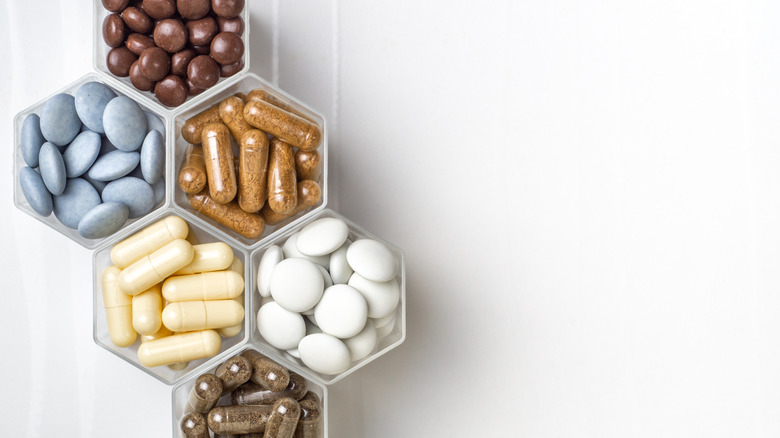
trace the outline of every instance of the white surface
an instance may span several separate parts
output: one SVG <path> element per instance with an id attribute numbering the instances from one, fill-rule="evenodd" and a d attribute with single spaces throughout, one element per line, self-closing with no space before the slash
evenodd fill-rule
<path id="1" fill-rule="evenodd" d="M 332 438 L 487 436 L 564 437 L 772 437 L 780 435 L 780 63 L 780 3 L 772 1 L 619 1 L 491 2 L 308 0 L 292 2 L 252 0 L 252 70 L 326 114 L 330 129 L 331 206 L 407 252 L 408 337 L 402 346 L 330 388 Z M 93 344 L 91 337 L 90 253 L 12 207 L 11 174 L 0 180 L 0 203 L 3 207 L 0 264 L 4 282 L 0 326 L 5 334 L 1 412 L 5 436 L 165 436 L 170 433 L 170 389 Z M 0 4 L 0 92 L 6 163 L 10 163 L 13 114 L 90 71 L 90 1 L 7 0 Z"/>

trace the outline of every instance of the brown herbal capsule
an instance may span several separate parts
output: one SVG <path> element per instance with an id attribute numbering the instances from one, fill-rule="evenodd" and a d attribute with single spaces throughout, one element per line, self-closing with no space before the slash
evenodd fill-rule
<path id="1" fill-rule="evenodd" d="M 181 134 L 185 141 L 192 144 L 200 144 L 202 140 L 202 135 L 203 127 L 211 123 L 221 122 L 221 118 L 219 112 L 219 105 L 217 104 L 192 117 L 185 122 L 181 130 Z"/>
<path id="2" fill-rule="evenodd" d="M 252 366 L 248 359 L 239 355 L 231 358 L 217 368 L 214 374 L 222 380 L 223 395 L 231 392 L 249 380 L 252 374 L 253 370 Z"/>
<path id="3" fill-rule="evenodd" d="M 276 225 L 284 221 L 317 204 L 321 197 L 321 190 L 318 184 L 312 180 L 304 180 L 297 183 L 298 196 L 298 201 L 295 209 L 289 214 L 281 214 L 277 213 L 270 208 L 268 204 L 264 205 L 260 213 L 267 225 Z"/>
<path id="4" fill-rule="evenodd" d="M 192 194 L 198 193 L 204 189 L 207 183 L 206 169 L 201 147 L 193 145 L 188 145 L 182 165 L 178 175 L 178 183 L 180 187 L 185 193 Z"/>
<path id="5" fill-rule="evenodd" d="M 244 110 L 244 117 L 248 123 L 294 146 L 304 150 L 314 150 L 321 144 L 321 134 L 317 125 L 264 101 L 255 99 L 248 102 Z"/>
<path id="6" fill-rule="evenodd" d="M 320 404 L 312 400 L 298 401 L 301 411 L 301 415 L 294 436 L 296 438 L 319 438 L 321 431 L 320 422 L 322 414 Z"/>
<path id="7" fill-rule="evenodd" d="M 311 121 L 308 115 L 291 105 L 288 101 L 276 96 L 261 88 L 250 91 L 247 95 L 246 102 L 253 100 L 259 100 L 264 101 L 280 108 L 283 110 L 298 116 L 306 120 Z"/>
<path id="8" fill-rule="evenodd" d="M 227 127 L 221 123 L 214 123 L 204 126 L 202 133 L 202 145 L 210 196 L 216 202 L 223 204 L 230 202 L 236 195 L 237 187 L 230 133 Z"/>
<path id="9" fill-rule="evenodd" d="M 248 405 L 242 406 L 236 405 L 215 407 L 209 412 L 207 422 L 210 429 L 216 433 L 221 434 L 241 434 L 262 432 L 266 429 L 266 424 L 273 408 L 267 405 Z"/>
<path id="10" fill-rule="evenodd" d="M 311 391 L 307 391 L 303 398 L 299 400 L 299 405 L 301 402 L 308 401 L 314 401 L 317 405 L 321 405 L 321 401 L 318 395 L 315 393 Z"/>
<path id="11" fill-rule="evenodd" d="M 286 397 L 292 398 L 297 400 L 304 398 L 307 391 L 307 387 L 306 380 L 301 376 L 295 373 L 290 372 L 290 382 L 284 390 L 275 392 L 265 388 L 252 382 L 248 382 L 242 385 L 231 393 L 232 402 L 235 404 L 272 404 L 281 398 Z"/>
<path id="12" fill-rule="evenodd" d="M 233 202 L 225 204 L 219 204 L 210 198 L 206 189 L 198 194 L 189 194 L 188 197 L 189 202 L 193 209 L 218 223 L 232 230 L 246 238 L 255 239 L 259 237 L 263 234 L 265 227 L 265 223 L 260 215 L 246 212 L 241 209 L 237 203 Z"/>
<path id="13" fill-rule="evenodd" d="M 190 412 L 183 417 L 180 426 L 186 438 L 209 438 L 209 433 L 206 421 L 200 413 L 194 412 Z"/>
<path id="14" fill-rule="evenodd" d="M 250 434 L 216 434 L 215 433 L 214 438 L 244 438 L 250 435 Z M 258 435 L 262 438 L 262 434 L 251 434 L 252 435 Z"/>
<path id="15" fill-rule="evenodd" d="M 266 389 L 273 391 L 282 391 L 287 387 L 290 381 L 290 374 L 287 369 L 261 354 L 253 350 L 246 350 L 241 355 L 245 357 L 252 363 L 253 369 L 251 380 L 258 385 Z"/>
<path id="16" fill-rule="evenodd" d="M 297 401 L 291 398 L 280 398 L 273 406 L 272 412 L 267 421 L 264 434 L 264 438 L 293 438 L 301 412 L 300 406 Z"/>
<path id="17" fill-rule="evenodd" d="M 319 153 L 316 150 L 312 151 L 308 151 L 298 150 L 295 154 L 295 162 L 296 174 L 298 181 L 305 180 L 311 180 L 318 181 L 321 173 L 321 161 Z"/>
<path id="18" fill-rule="evenodd" d="M 294 154 L 291 146 L 283 141 L 275 138 L 270 141 L 270 146 L 268 164 L 268 203 L 270 208 L 277 213 L 284 214 L 290 214 L 295 208 L 297 204 L 297 179 L 295 173 Z"/>
<path id="19" fill-rule="evenodd" d="M 222 382 L 215 374 L 203 374 L 197 378 L 190 394 L 187 410 L 207 414 L 216 404 L 223 392 Z"/>
<path id="20" fill-rule="evenodd" d="M 249 130 L 254 129 L 244 119 L 243 115 L 244 107 L 244 103 L 242 99 L 236 96 L 230 96 L 222 101 L 219 106 L 219 112 L 222 122 L 229 128 L 231 133 L 236 141 L 240 141 L 244 133 Z"/>
<path id="21" fill-rule="evenodd" d="M 245 211 L 252 213 L 259 211 L 263 206 L 267 198 L 267 178 L 269 142 L 265 133 L 255 129 L 249 129 L 239 139 L 238 195 L 237 200 L 240 207 Z"/>

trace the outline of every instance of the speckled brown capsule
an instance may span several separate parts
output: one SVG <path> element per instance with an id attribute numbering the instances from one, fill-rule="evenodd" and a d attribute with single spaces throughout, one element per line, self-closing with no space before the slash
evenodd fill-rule
<path id="1" fill-rule="evenodd" d="M 253 350 L 246 350 L 242 355 L 251 361 L 253 368 L 253 373 L 251 377 L 252 382 L 266 389 L 273 391 L 282 391 L 287 387 L 290 381 L 290 374 L 288 370 L 270 359 Z"/>
<path id="2" fill-rule="evenodd" d="M 208 182 L 209 193 L 213 201 L 224 204 L 233 200 L 237 191 L 237 184 L 233 158 L 232 144 L 228 128 L 223 123 L 212 123 L 204 126 L 201 137 L 203 152 Z"/>
<path id="3" fill-rule="evenodd" d="M 297 183 L 298 196 L 296 208 L 290 214 L 280 214 L 273 211 L 267 203 L 263 207 L 259 212 L 267 225 L 277 225 L 292 217 L 317 204 L 321 198 L 322 194 L 320 187 L 317 182 L 310 180 L 304 180 Z"/>
<path id="4" fill-rule="evenodd" d="M 268 418 L 264 433 L 264 438 L 293 438 L 301 412 L 300 406 L 297 401 L 291 398 L 282 398 L 275 403 L 271 414 Z"/>
<path id="5" fill-rule="evenodd" d="M 295 173 L 294 154 L 291 146 L 283 141 L 273 138 L 270 143 L 268 166 L 268 205 L 275 212 L 281 214 L 289 214 L 293 212 L 297 204 L 297 179 Z"/>
<path id="6" fill-rule="evenodd" d="M 265 229 L 265 223 L 260 215 L 246 212 L 241 209 L 236 202 L 224 204 L 219 204 L 210 198 L 207 189 L 197 194 L 188 194 L 188 200 L 193 209 L 214 221 L 232 230 L 246 238 L 255 239 L 261 236 Z"/>
<path id="7" fill-rule="evenodd" d="M 198 193 L 206 187 L 207 181 L 206 170 L 202 150 L 199 146 L 189 145 L 186 151 L 182 165 L 178 175 L 178 182 L 179 186 L 185 193 L 192 194 Z"/>
<path id="8" fill-rule="evenodd" d="M 248 123 L 300 149 L 310 151 L 316 149 L 321 142 L 321 134 L 319 128 L 314 124 L 265 101 L 252 99 L 245 105 L 244 116 Z"/>
<path id="9" fill-rule="evenodd" d="M 207 125 L 207 124 L 219 122 L 222 120 L 219 113 L 219 105 L 217 104 L 212 106 L 200 113 L 192 117 L 185 122 L 181 129 L 181 134 L 185 141 L 192 144 L 200 144 L 202 140 L 202 135 L 203 127 Z"/>
<path id="10" fill-rule="evenodd" d="M 252 365 L 248 359 L 239 355 L 231 358 L 217 368 L 215 372 L 216 376 L 219 377 L 223 384 L 223 394 L 230 393 L 243 384 L 250 380 L 253 370 Z"/>
<path id="11" fill-rule="evenodd" d="M 269 142 L 265 132 L 251 128 L 240 137 L 239 146 L 238 186 L 237 199 L 239 206 L 245 211 L 252 213 L 258 212 L 265 205 L 267 197 L 267 175 Z"/>
<path id="12" fill-rule="evenodd" d="M 302 399 L 307 392 L 307 385 L 305 379 L 301 376 L 295 373 L 290 372 L 290 381 L 285 389 L 281 391 L 272 391 L 261 386 L 253 382 L 248 382 L 242 385 L 231 393 L 231 399 L 234 404 L 247 404 L 251 405 L 258 404 L 272 404 L 281 398 L 286 397 L 296 399 Z"/>
<path id="13" fill-rule="evenodd" d="M 209 438 L 209 432 L 206 420 L 200 413 L 194 412 L 190 412 L 183 417 L 180 424 L 181 429 L 187 438 Z"/>
<path id="14" fill-rule="evenodd" d="M 231 96 L 224 99 L 219 106 L 219 113 L 222 121 L 228 128 L 236 141 L 240 141 L 240 140 L 245 132 L 253 129 L 253 127 L 246 122 L 243 117 L 244 107 L 244 101 L 240 98 L 236 96 Z"/>
<path id="15" fill-rule="evenodd" d="M 273 407 L 266 405 L 232 405 L 230 406 L 221 406 L 213 408 L 209 413 L 207 422 L 210 429 L 216 433 L 224 434 L 228 433 L 233 434 L 241 434 L 262 432 L 266 429 L 266 424 L 272 411 Z"/>
<path id="16" fill-rule="evenodd" d="M 215 406 L 223 391 L 222 382 L 215 374 L 203 374 L 197 378 L 191 391 L 188 401 L 188 410 L 203 413 L 207 413 Z"/>
<path id="17" fill-rule="evenodd" d="M 316 150 L 312 151 L 308 151 L 298 150 L 295 154 L 295 162 L 296 174 L 298 181 L 305 180 L 312 180 L 317 181 L 320 177 L 322 169 L 320 155 Z"/>
<path id="18" fill-rule="evenodd" d="M 319 403 L 312 400 L 298 401 L 301 411 L 301 415 L 294 436 L 296 438 L 319 438 L 321 431 L 321 422 L 322 412 Z"/>

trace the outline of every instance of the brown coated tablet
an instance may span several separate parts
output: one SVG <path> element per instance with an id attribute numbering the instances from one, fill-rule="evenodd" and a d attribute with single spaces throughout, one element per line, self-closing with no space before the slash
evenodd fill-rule
<path id="1" fill-rule="evenodd" d="M 259 212 L 266 202 L 267 196 L 267 175 L 269 142 L 266 134 L 260 130 L 252 129 L 247 131 L 240 137 L 239 146 L 238 186 L 237 201 L 240 207 L 245 211 L 252 213 Z"/>
<path id="2" fill-rule="evenodd" d="M 128 5 L 130 0 L 102 0 L 102 4 L 104 8 L 110 12 L 120 12 L 125 9 Z"/>
<path id="3" fill-rule="evenodd" d="M 211 42 L 210 49 L 210 54 L 215 60 L 221 64 L 232 64 L 239 61 L 243 57 L 244 51 L 244 47 L 243 40 L 235 34 L 230 32 L 221 32 L 216 35 Z"/>
<path id="4" fill-rule="evenodd" d="M 286 220 L 291 218 L 305 210 L 317 204 L 321 198 L 322 194 L 321 190 L 317 182 L 310 180 L 302 180 L 297 183 L 297 189 L 298 191 L 296 208 L 290 214 L 280 214 L 273 211 L 266 202 L 260 211 L 260 214 L 263 218 L 266 224 L 271 226 L 276 225 Z"/>
<path id="5" fill-rule="evenodd" d="M 126 26 L 124 21 L 119 14 L 111 14 L 106 16 L 103 23 L 102 32 L 104 41 L 108 46 L 113 48 L 121 45 L 125 40 L 126 30 Z"/>
<path id="6" fill-rule="evenodd" d="M 177 0 L 176 3 L 177 9 L 182 17 L 189 20 L 193 20 L 202 18 L 210 12 L 211 8 L 210 0 Z"/>
<path id="7" fill-rule="evenodd" d="M 212 9 L 216 15 L 225 18 L 233 18 L 237 16 L 241 13 L 244 8 L 244 0 L 212 0 L 211 5 Z"/>
<path id="8" fill-rule="evenodd" d="M 244 117 L 248 123 L 300 149 L 309 151 L 317 148 L 321 142 L 321 134 L 319 128 L 314 124 L 263 100 L 254 99 L 247 102 L 244 112 Z"/>
<path id="9" fill-rule="evenodd" d="M 186 101 L 188 91 L 187 86 L 183 79 L 174 75 L 169 75 L 155 85 L 154 92 L 155 95 L 162 104 L 173 107 L 180 105 Z"/>
<path id="10" fill-rule="evenodd" d="M 187 68 L 192 59 L 194 59 L 197 55 L 195 51 L 191 49 L 186 49 L 171 55 L 171 73 L 180 77 L 185 78 L 187 75 Z"/>
<path id="11" fill-rule="evenodd" d="M 224 204 L 234 200 L 237 190 L 237 184 L 234 164 L 231 137 L 228 129 L 223 123 L 212 123 L 203 127 L 201 137 L 210 197 L 217 203 Z"/>
<path id="12" fill-rule="evenodd" d="M 220 75 L 219 64 L 210 57 L 206 55 L 200 55 L 196 57 L 189 63 L 187 71 L 187 76 L 193 85 L 204 90 L 214 85 L 218 82 Z"/>
<path id="13" fill-rule="evenodd" d="M 155 27 L 153 34 L 154 41 L 156 45 L 170 53 L 175 53 L 181 51 L 185 46 L 188 40 L 188 33 L 184 24 L 180 20 L 171 18 L 160 21 Z"/>
<path id="14" fill-rule="evenodd" d="M 274 212 L 282 214 L 289 214 L 293 212 L 297 204 L 297 179 L 295 173 L 294 154 L 291 146 L 277 138 L 273 138 L 270 142 L 268 165 L 268 176 L 267 180 L 268 188 L 268 205 Z"/>
<path id="15" fill-rule="evenodd" d="M 192 144 L 200 144 L 202 140 L 202 135 L 203 127 L 210 123 L 222 122 L 219 112 L 219 104 L 216 104 L 187 120 L 181 128 L 181 134 L 185 141 Z"/>
<path id="16" fill-rule="evenodd" d="M 124 9 L 120 14 L 125 23 L 132 31 L 144 34 L 148 33 L 152 30 L 153 23 L 152 19 L 144 12 L 139 8 L 131 6 Z"/>
<path id="17" fill-rule="evenodd" d="M 216 21 L 217 21 L 219 32 L 230 32 L 235 34 L 239 36 L 242 36 L 244 29 L 244 22 L 242 17 L 238 16 L 233 18 L 229 18 L 217 17 Z"/>
<path id="18" fill-rule="evenodd" d="M 170 57 L 166 51 L 158 47 L 151 47 L 144 50 L 138 58 L 138 64 L 141 72 L 145 77 L 154 82 L 159 81 L 168 76 L 170 69 Z"/>
<path id="19" fill-rule="evenodd" d="M 211 199 L 208 195 L 208 191 L 204 190 L 198 194 L 192 194 L 188 195 L 188 200 L 193 209 L 223 226 L 232 230 L 246 238 L 253 239 L 260 237 L 263 233 L 265 228 L 265 224 L 262 218 L 258 214 L 248 213 L 242 210 L 237 203 L 233 202 L 225 204 L 220 204 Z"/>
<path id="20" fill-rule="evenodd" d="M 143 51 L 147 49 L 155 46 L 154 41 L 149 37 L 145 35 L 138 33 L 133 33 L 127 37 L 125 44 L 129 50 L 135 54 L 140 56 Z"/>
<path id="21" fill-rule="evenodd" d="M 219 31 L 217 23 L 212 17 L 206 17 L 201 19 L 188 21 L 186 25 L 188 32 L 188 38 L 190 43 L 194 45 L 209 45 L 214 37 Z"/>
<path id="22" fill-rule="evenodd" d="M 243 58 L 237 62 L 232 64 L 220 65 L 220 77 L 229 77 L 234 75 L 240 72 L 244 68 L 245 64 Z"/>
<path id="23" fill-rule="evenodd" d="M 128 77 L 131 65 L 139 58 L 123 45 L 110 50 L 107 55 L 106 64 L 109 71 L 116 76 L 121 77 Z"/>
<path id="24" fill-rule="evenodd" d="M 143 0 L 141 4 L 142 9 L 153 19 L 160 20 L 168 18 L 172 16 L 176 13 L 176 4 L 175 0 Z"/>
<path id="25" fill-rule="evenodd" d="M 196 96 L 206 90 L 203 88 L 198 87 L 193 84 L 189 78 L 185 78 L 185 82 L 188 88 L 188 94 L 191 96 Z"/>
<path id="26" fill-rule="evenodd" d="M 239 142 L 245 132 L 254 129 L 251 125 L 247 124 L 243 117 L 244 103 L 241 98 L 235 96 L 231 96 L 226 98 L 220 103 L 219 108 L 220 116 L 222 121 L 229 129 L 234 139 Z"/>
<path id="27" fill-rule="evenodd" d="M 183 162 L 179 172 L 177 180 L 180 188 L 186 193 L 191 194 L 195 194 L 200 192 L 206 187 L 207 181 L 206 170 L 202 150 L 199 146 L 189 145 L 186 150 Z"/>
<path id="28" fill-rule="evenodd" d="M 311 151 L 298 150 L 295 154 L 295 161 L 296 175 L 299 181 L 304 180 L 319 180 L 322 168 L 320 155 L 317 150 Z"/>
<path id="29" fill-rule="evenodd" d="M 154 88 L 155 82 L 149 79 L 141 72 L 139 62 L 137 59 L 131 66 L 129 73 L 129 77 L 131 82 L 135 88 L 141 91 L 150 91 Z"/>

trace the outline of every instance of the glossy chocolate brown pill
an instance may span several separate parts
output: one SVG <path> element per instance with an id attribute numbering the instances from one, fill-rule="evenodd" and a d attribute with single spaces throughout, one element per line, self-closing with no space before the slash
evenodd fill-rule
<path id="1" fill-rule="evenodd" d="M 126 29 L 126 25 L 120 15 L 116 14 L 109 14 L 104 20 L 102 30 L 103 38 L 105 43 L 112 48 L 120 46 L 125 41 Z"/>
<path id="2" fill-rule="evenodd" d="M 237 182 L 234 165 L 232 144 L 229 130 L 223 123 L 213 123 L 204 126 L 202 133 L 202 146 L 208 181 L 208 185 L 210 197 L 215 201 L 222 204 L 232 201 L 235 197 L 237 190 Z"/>
<path id="3" fill-rule="evenodd" d="M 194 20 L 202 18 L 210 12 L 211 8 L 210 0 L 177 0 L 176 3 L 177 9 L 182 17 L 189 20 Z"/>
<path id="4" fill-rule="evenodd" d="M 232 64 L 220 65 L 220 77 L 229 77 L 234 75 L 240 72 L 244 68 L 245 64 L 243 58 L 237 62 Z"/>
<path id="5" fill-rule="evenodd" d="M 219 16 L 225 18 L 233 18 L 239 15 L 242 11 L 244 7 L 244 0 L 212 0 L 211 3 L 212 10 Z"/>
<path id="6" fill-rule="evenodd" d="M 265 204 L 267 197 L 267 170 L 269 142 L 266 134 L 260 130 L 252 129 L 244 132 L 239 141 L 239 155 L 237 203 L 245 211 L 252 213 L 258 212 Z M 232 98 L 241 101 L 236 96 Z"/>
<path id="7" fill-rule="evenodd" d="M 214 37 L 211 43 L 210 50 L 210 54 L 215 60 L 221 64 L 231 64 L 237 62 L 243 57 L 244 51 L 244 45 L 242 39 L 234 33 L 226 32 L 221 32 Z"/>
<path id="8" fill-rule="evenodd" d="M 137 59 L 131 66 L 129 74 L 130 80 L 135 88 L 141 91 L 150 91 L 154 88 L 155 82 L 150 80 L 145 76 L 143 74 L 140 69 L 139 61 Z"/>
<path id="9" fill-rule="evenodd" d="M 232 230 L 246 238 L 253 239 L 260 237 L 263 233 L 265 228 L 265 224 L 262 218 L 258 214 L 248 213 L 242 210 L 237 203 L 233 202 L 225 204 L 220 204 L 211 199 L 208 195 L 208 191 L 204 190 L 198 194 L 188 194 L 188 200 L 193 209 L 219 224 Z"/>
<path id="10" fill-rule="evenodd" d="M 197 55 L 195 51 L 191 49 L 186 49 L 171 55 L 171 73 L 175 75 L 179 76 L 183 78 L 187 76 L 187 68 L 192 59 L 194 59 Z"/>
<path id="11" fill-rule="evenodd" d="M 221 122 L 221 119 L 219 111 L 219 104 L 215 104 L 198 114 L 192 117 L 185 122 L 181 129 L 181 134 L 185 141 L 192 144 L 200 144 L 202 140 L 202 135 L 203 127 L 211 123 Z"/>
<path id="12" fill-rule="evenodd" d="M 210 45 L 198 46 L 194 46 L 194 45 L 190 47 L 199 55 L 208 55 L 210 52 Z"/>
<path id="13" fill-rule="evenodd" d="M 241 434 L 262 432 L 266 429 L 266 424 L 272 411 L 273 407 L 268 405 L 263 406 L 261 405 L 244 406 L 233 405 L 229 406 L 222 406 L 216 407 L 209 412 L 207 422 L 209 428 L 216 433 L 221 434 Z"/>
<path id="14" fill-rule="evenodd" d="M 192 194 L 198 193 L 206 187 L 207 181 L 206 170 L 202 150 L 199 146 L 189 145 L 186 150 L 184 160 L 177 179 L 179 186 L 185 193 Z"/>
<path id="15" fill-rule="evenodd" d="M 298 402 L 291 398 L 281 398 L 273 406 L 272 412 L 267 421 L 266 427 L 264 431 L 264 438 L 293 438 L 300 416 L 301 411 Z"/>
<path id="16" fill-rule="evenodd" d="M 110 50 L 107 56 L 106 63 L 109 71 L 116 76 L 121 77 L 128 77 L 131 65 L 139 58 L 123 45 Z"/>
<path id="17" fill-rule="evenodd" d="M 181 419 L 180 427 L 186 438 L 209 438 L 209 432 L 206 419 L 200 413 L 194 412 L 189 412 Z"/>
<path id="18" fill-rule="evenodd" d="M 158 47 L 151 47 L 144 50 L 139 57 L 138 64 L 141 72 L 145 77 L 154 82 L 159 81 L 168 76 L 170 69 L 170 57 L 166 51 Z"/>
<path id="19" fill-rule="evenodd" d="M 275 212 L 281 214 L 291 214 L 294 210 L 297 204 L 297 178 L 295 174 L 294 154 L 291 146 L 277 138 L 273 138 L 270 142 L 268 165 L 268 176 L 267 180 L 268 188 L 268 206 Z"/>
<path id="20" fill-rule="evenodd" d="M 222 381 L 215 374 L 203 374 L 196 379 L 188 400 L 187 410 L 206 414 L 215 406 L 223 391 Z"/>
<path id="21" fill-rule="evenodd" d="M 154 41 L 156 45 L 170 53 L 175 53 L 181 51 L 186 45 L 188 38 L 188 33 L 186 27 L 180 20 L 174 19 L 166 19 L 161 21 L 155 26 L 153 34 Z"/>
<path id="22" fill-rule="evenodd" d="M 289 219 L 318 203 L 322 195 L 320 187 L 317 182 L 310 180 L 303 180 L 297 182 L 297 188 L 298 192 L 297 199 L 297 204 L 295 208 L 291 213 L 285 214 L 280 214 L 273 211 L 266 202 L 260 211 L 260 214 L 267 225 L 276 225 Z"/>
<path id="23" fill-rule="evenodd" d="M 191 96 L 195 96 L 205 91 L 206 89 L 195 86 L 190 80 L 189 78 L 185 78 L 185 82 L 188 88 L 188 94 Z"/>
<path id="24" fill-rule="evenodd" d="M 139 8 L 130 6 L 126 8 L 121 12 L 121 16 L 125 23 L 132 31 L 144 34 L 148 33 L 152 30 L 153 23 L 152 19 L 144 12 Z"/>
<path id="25" fill-rule="evenodd" d="M 115 13 L 120 12 L 126 8 L 129 4 L 129 0 L 102 0 L 102 4 L 105 9 L 111 12 Z"/>
<path id="26" fill-rule="evenodd" d="M 319 404 L 311 400 L 299 401 L 301 411 L 301 414 L 294 437 L 297 438 L 319 438 L 321 431 L 321 422 L 322 412 Z"/>
<path id="27" fill-rule="evenodd" d="M 295 161 L 296 175 L 299 181 L 304 180 L 319 180 L 322 168 L 320 155 L 316 150 L 310 151 L 298 150 L 295 154 Z"/>
<path id="28" fill-rule="evenodd" d="M 140 56 L 143 51 L 147 49 L 155 46 L 154 41 L 149 37 L 145 35 L 138 33 L 133 33 L 127 37 L 125 44 L 129 50 L 135 54 Z"/>
<path id="29" fill-rule="evenodd" d="M 160 102 L 167 106 L 175 107 L 180 105 L 186 101 L 188 92 L 186 84 L 182 78 L 174 75 L 169 75 L 155 85 L 154 93 Z"/>
<path id="30" fill-rule="evenodd" d="M 196 45 L 209 45 L 216 34 L 220 32 L 216 20 L 211 17 L 206 17 L 199 20 L 191 20 L 186 23 L 186 27 L 188 31 L 188 37 L 191 44 Z"/>
<path id="31" fill-rule="evenodd" d="M 244 117 L 248 123 L 302 150 L 315 150 L 321 142 L 321 134 L 317 125 L 312 123 L 263 100 L 251 99 L 245 106 Z"/>
<path id="32" fill-rule="evenodd" d="M 219 65 L 210 57 L 206 55 L 200 55 L 196 57 L 189 63 L 187 71 L 187 77 L 195 87 L 206 89 L 214 85 L 218 82 L 220 75 Z"/>
<path id="33" fill-rule="evenodd" d="M 217 368 L 215 372 L 216 376 L 219 377 L 223 385 L 223 395 L 231 392 L 249 380 L 252 374 L 253 370 L 252 366 L 248 359 L 239 355 L 231 358 Z"/>
<path id="34" fill-rule="evenodd" d="M 253 373 L 251 377 L 252 382 L 266 389 L 273 391 L 281 391 L 285 389 L 289 383 L 290 379 L 290 374 L 288 370 L 270 359 L 253 350 L 248 350 L 241 354 L 251 361 L 253 368 Z"/>
<path id="35" fill-rule="evenodd" d="M 233 18 L 229 18 L 217 17 L 217 21 L 219 32 L 228 32 L 233 33 L 239 36 L 243 35 L 244 27 L 244 23 L 243 19 L 239 16 Z"/>
<path id="36" fill-rule="evenodd" d="M 175 0 L 143 0 L 141 4 L 143 10 L 153 19 L 160 20 L 172 17 L 176 12 L 176 4 Z"/>

